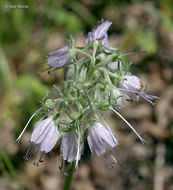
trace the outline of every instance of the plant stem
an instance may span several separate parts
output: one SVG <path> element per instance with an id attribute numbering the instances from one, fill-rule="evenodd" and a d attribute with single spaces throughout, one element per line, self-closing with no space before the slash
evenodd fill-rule
<path id="1" fill-rule="evenodd" d="M 74 171 L 75 167 L 75 162 L 73 161 L 70 168 L 68 175 L 66 176 L 66 180 L 65 181 L 63 190 L 70 190 L 70 186 L 71 184 Z"/>
<path id="2" fill-rule="evenodd" d="M 95 64 L 95 60 L 97 49 L 98 44 L 96 43 L 93 44 L 93 49 L 92 56 L 89 67 L 88 75 L 88 79 L 90 80 L 92 75 L 94 72 L 95 71 L 94 66 Z"/>

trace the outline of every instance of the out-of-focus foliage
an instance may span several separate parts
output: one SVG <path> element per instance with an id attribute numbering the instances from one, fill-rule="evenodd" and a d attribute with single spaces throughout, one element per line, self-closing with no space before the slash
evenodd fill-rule
<path id="1" fill-rule="evenodd" d="M 76 35 L 78 44 L 83 44 L 87 31 L 93 27 L 101 18 L 111 20 L 113 24 L 110 29 L 110 38 L 109 42 L 110 46 L 117 47 L 123 52 L 134 51 L 148 51 L 148 55 L 132 56 L 130 58 L 134 63 L 133 70 L 147 85 L 147 92 L 160 96 L 160 100 L 154 108 L 145 102 L 141 104 L 131 104 L 120 112 L 128 119 L 146 139 L 148 144 L 142 145 L 129 130 L 124 127 L 124 123 L 112 115 L 109 122 L 121 143 L 117 151 L 123 161 L 121 164 L 117 164 L 114 169 L 109 169 L 104 166 L 105 161 L 99 158 L 95 158 L 91 160 L 85 157 L 81 163 L 74 180 L 73 189 L 85 189 L 89 190 L 98 189 L 134 189 L 149 189 L 160 190 L 173 188 L 173 168 L 172 163 L 173 153 L 172 149 L 173 143 L 173 113 L 172 109 L 173 95 L 173 66 L 173 5 L 172 0 L 145 1 L 143 0 L 130 0 L 126 1 L 118 0 L 99 1 L 85 0 L 78 1 L 72 0 L 37 0 L 1 0 L 0 5 L 0 189 L 4 190 L 9 189 L 18 189 L 23 187 L 25 189 L 61 189 L 64 176 L 57 171 L 61 161 L 57 158 L 58 146 L 53 153 L 38 169 L 30 164 L 24 162 L 22 158 L 27 148 L 30 131 L 33 129 L 33 125 L 37 118 L 31 123 L 20 144 L 15 143 L 16 138 L 29 118 L 39 107 L 43 97 L 53 83 L 57 83 L 62 86 L 62 70 L 55 73 L 51 76 L 46 72 L 46 59 L 49 52 L 61 47 L 65 44 L 66 38 L 70 35 Z M 4 8 L 8 5 L 19 5 L 17 4 L 27 5 L 30 7 L 25 9 L 15 8 Z"/>

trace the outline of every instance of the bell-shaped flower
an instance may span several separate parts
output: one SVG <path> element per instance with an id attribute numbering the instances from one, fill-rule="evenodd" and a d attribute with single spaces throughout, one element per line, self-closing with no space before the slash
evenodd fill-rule
<path id="1" fill-rule="evenodd" d="M 57 50 L 50 53 L 49 55 L 47 64 L 53 68 L 58 69 L 63 68 L 73 63 L 70 62 L 70 54 L 68 48 L 68 46 L 64 46 L 63 48 Z"/>
<path id="2" fill-rule="evenodd" d="M 113 91 L 114 95 L 117 100 L 116 101 L 117 104 L 122 105 L 123 101 L 123 99 L 122 95 L 119 90 L 115 89 L 113 89 Z M 113 108 L 117 111 L 120 111 L 120 106 L 119 107 L 115 107 Z"/>
<path id="3" fill-rule="evenodd" d="M 111 165 L 112 166 L 115 164 L 112 162 L 117 162 L 118 157 L 114 149 L 118 144 L 118 140 L 115 137 L 113 131 L 108 127 L 104 126 L 98 122 L 95 122 L 93 126 L 89 129 L 89 133 L 87 139 L 89 147 L 91 151 L 92 155 L 102 156 L 106 156 L 105 157 Z"/>
<path id="4" fill-rule="evenodd" d="M 139 78 L 133 75 L 126 75 L 125 78 L 125 80 L 120 83 L 121 88 L 124 89 L 124 93 L 126 94 L 128 98 L 133 99 L 136 101 L 140 100 L 139 99 L 139 94 L 135 92 L 139 92 L 141 91 L 143 86 Z"/>
<path id="5" fill-rule="evenodd" d="M 153 102 L 157 99 L 159 99 L 159 97 L 147 94 L 143 92 L 142 93 L 143 85 L 139 78 L 133 75 L 126 75 L 125 78 L 125 80 L 120 83 L 120 88 L 121 86 L 120 90 L 121 90 L 126 94 L 128 98 L 133 99 L 136 101 L 140 100 L 139 99 L 139 95 L 140 96 L 150 103 L 153 104 Z"/>
<path id="6" fill-rule="evenodd" d="M 48 118 L 38 122 L 34 129 L 34 130 L 31 135 L 30 140 L 31 146 L 28 150 L 25 156 L 24 155 L 25 160 L 29 161 L 29 159 L 33 153 L 38 151 L 39 149 L 40 151 L 36 161 L 34 163 L 35 165 L 39 165 L 38 163 L 40 162 L 42 157 L 44 153 L 47 153 L 51 151 L 55 145 L 58 139 L 59 133 L 57 129 L 57 125 L 56 124 L 52 118 Z"/>
<path id="7" fill-rule="evenodd" d="M 61 154 L 63 158 L 63 160 L 64 160 L 71 163 L 72 162 L 76 160 L 77 164 L 79 160 L 80 160 L 82 151 L 83 149 L 83 140 L 82 142 L 79 136 L 77 139 L 77 135 L 72 131 L 70 132 L 65 133 L 62 137 L 61 144 L 61 149 L 60 147 Z"/>
<path id="8" fill-rule="evenodd" d="M 92 31 L 88 33 L 88 35 L 86 39 L 86 44 L 90 45 L 90 44 L 92 40 L 97 41 L 101 41 L 103 46 L 107 46 L 108 44 L 108 37 L 107 32 L 112 23 L 112 22 L 107 20 L 103 22 L 97 27 L 98 28 L 92 30 Z"/>

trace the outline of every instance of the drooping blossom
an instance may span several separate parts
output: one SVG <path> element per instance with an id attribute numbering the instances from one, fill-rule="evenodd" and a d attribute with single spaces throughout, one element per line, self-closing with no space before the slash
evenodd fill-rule
<path id="1" fill-rule="evenodd" d="M 68 46 L 64 46 L 63 48 L 57 50 L 50 53 L 49 55 L 47 64 L 53 68 L 58 69 L 63 68 L 73 63 L 71 62 L 70 61 L 70 54 L 68 50 Z"/>
<path id="2" fill-rule="evenodd" d="M 93 126 L 89 129 L 89 133 L 87 139 L 89 147 L 91 151 L 92 155 L 102 156 L 106 156 L 105 157 L 111 165 L 112 167 L 114 164 L 114 162 L 117 162 L 118 157 L 114 149 L 118 144 L 118 140 L 115 137 L 113 131 L 111 131 L 110 127 L 109 129 L 101 124 L 102 123 L 96 122 L 95 122 Z"/>
<path id="3" fill-rule="evenodd" d="M 24 132 L 28 126 L 33 117 L 42 110 L 49 109 L 36 125 L 30 138 L 31 145 L 24 157 L 26 160 L 30 161 L 32 155 L 39 152 L 36 161 L 33 163 L 38 166 L 42 159 L 43 154 L 51 151 L 57 142 L 59 135 L 63 133 L 61 141 L 61 145 L 60 149 L 61 155 L 67 168 L 75 163 L 75 168 L 77 168 L 84 146 L 83 135 L 88 132 L 87 141 L 92 154 L 99 156 L 104 156 L 109 163 L 111 167 L 119 160 L 119 158 L 114 149 L 118 145 L 118 141 L 113 131 L 109 127 L 107 123 L 100 113 L 99 111 L 107 109 L 115 113 L 130 127 L 143 144 L 145 141 L 138 133 L 135 129 L 119 112 L 125 96 L 131 99 L 138 101 L 139 95 L 151 103 L 152 101 L 159 98 L 142 92 L 143 86 L 139 78 L 133 75 L 127 74 L 122 82 L 122 75 L 128 71 L 123 62 L 122 57 L 146 52 L 132 52 L 120 54 L 118 49 L 112 47 L 108 48 L 108 36 L 107 32 L 112 23 L 113 22 L 107 20 L 101 22 L 96 28 L 89 32 L 85 42 L 90 47 L 79 47 L 71 48 L 67 46 L 52 52 L 49 55 L 47 64 L 54 69 L 65 68 L 64 78 L 66 79 L 64 85 L 65 89 L 61 91 L 60 89 L 56 88 L 59 95 L 55 101 L 53 99 L 49 107 L 46 100 L 45 105 L 33 114 L 27 123 L 16 141 L 19 141 Z M 59 116 L 59 131 L 55 122 L 52 118 L 43 119 L 50 114 L 52 114 L 57 117 Z M 61 128 L 61 123 L 71 126 L 70 131 L 64 131 L 64 128 Z M 87 124 L 93 122 L 97 117 L 104 123 L 95 122 L 92 126 L 86 127 Z M 60 121 L 62 117 L 61 114 L 66 113 L 69 118 L 67 121 Z M 77 105 L 75 113 L 71 112 L 70 105 Z M 74 62 L 70 61 L 72 60 L 76 61 L 74 67 L 66 67 Z M 106 99 L 110 103 L 108 104 L 101 103 Z M 91 47 L 92 41 L 97 42 Z M 104 74 L 99 74 L 99 71 L 104 71 Z M 98 85 L 98 91 L 93 88 Z M 54 109 L 61 104 L 60 109 Z M 93 48 L 93 52 L 87 50 L 91 48 Z M 95 113 L 93 118 L 91 113 Z M 97 46 L 96 44 L 103 44 Z"/>
<path id="4" fill-rule="evenodd" d="M 47 118 L 37 123 L 31 135 L 30 140 L 31 145 L 24 157 L 26 159 L 24 160 L 30 161 L 30 157 L 38 150 L 40 151 L 39 155 L 34 163 L 35 165 L 39 165 L 39 163 L 41 160 L 44 153 L 47 153 L 51 151 L 55 145 L 58 139 L 59 133 L 57 129 L 57 126 L 55 122 L 52 118 Z"/>
<path id="5" fill-rule="evenodd" d="M 126 75 L 125 78 L 125 80 L 120 83 L 120 87 L 122 88 L 118 88 L 121 90 L 126 94 L 128 98 L 133 99 L 136 101 L 140 100 L 139 99 L 139 95 L 140 96 L 150 103 L 153 104 L 153 100 L 154 101 L 157 99 L 159 99 L 159 97 L 147 94 L 143 92 L 142 93 L 143 86 L 142 82 L 140 80 L 137 76 L 131 75 Z"/>
<path id="6" fill-rule="evenodd" d="M 93 40 L 97 41 L 101 41 L 103 46 L 107 46 L 108 44 L 108 37 L 107 32 L 112 23 L 112 22 L 107 20 L 103 22 L 99 25 L 98 26 L 97 28 L 92 30 L 92 31 L 88 33 L 88 35 L 86 39 L 86 44 L 90 45 L 91 41 Z"/>
<path id="7" fill-rule="evenodd" d="M 143 86 L 139 78 L 133 75 L 126 75 L 125 78 L 125 80 L 120 83 L 121 88 L 126 90 L 123 92 L 126 94 L 128 98 L 133 99 L 136 101 L 140 100 L 139 99 L 139 94 L 137 93 L 135 93 L 135 91 L 140 92 L 142 90 Z"/>
<path id="8" fill-rule="evenodd" d="M 65 133 L 62 137 L 61 144 L 61 149 L 60 147 L 61 154 L 63 158 L 63 160 L 64 160 L 70 163 L 74 161 L 76 161 L 78 164 L 79 159 L 80 161 L 82 151 L 83 149 L 83 141 L 82 141 L 78 139 L 76 134 L 73 131 Z M 78 145 L 79 142 L 79 147 Z"/>

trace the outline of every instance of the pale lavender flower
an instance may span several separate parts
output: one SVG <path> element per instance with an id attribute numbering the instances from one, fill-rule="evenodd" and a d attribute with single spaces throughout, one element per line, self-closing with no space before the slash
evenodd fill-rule
<path id="1" fill-rule="evenodd" d="M 49 55 L 47 64 L 52 67 L 56 69 L 59 69 L 67 66 L 73 63 L 70 62 L 70 54 L 68 50 L 68 46 L 64 46 L 63 48 L 57 50 L 50 53 Z"/>
<path id="2" fill-rule="evenodd" d="M 109 127 L 109 129 L 98 122 L 95 122 L 93 126 L 89 129 L 89 134 L 87 138 L 88 144 L 90 148 L 92 155 L 103 156 L 110 162 L 111 166 L 115 165 L 114 164 L 113 162 L 117 162 L 116 158 L 117 159 L 119 159 L 114 149 L 118 144 L 118 140 L 115 138 L 114 134 L 111 130 Z"/>
<path id="3" fill-rule="evenodd" d="M 72 131 L 73 132 L 68 132 L 63 135 L 61 142 L 61 149 L 60 147 L 61 154 L 63 158 L 63 160 L 64 160 L 71 163 L 71 162 L 76 160 L 77 164 L 79 160 L 80 160 L 82 151 L 83 149 L 83 141 L 81 141 L 78 139 L 76 134 Z M 79 147 L 78 145 L 79 142 Z"/>
<path id="4" fill-rule="evenodd" d="M 136 101 L 140 100 L 139 99 L 139 94 L 137 93 L 135 93 L 135 91 L 140 92 L 143 86 L 139 78 L 133 75 L 126 75 L 125 78 L 125 80 L 120 83 L 121 88 L 126 90 L 123 92 L 126 94 L 128 98 L 133 99 Z"/>
<path id="5" fill-rule="evenodd" d="M 34 152 L 40 151 L 39 155 L 34 163 L 35 165 L 39 165 L 39 163 L 44 153 L 47 153 L 51 151 L 55 145 L 58 139 L 59 133 L 57 129 L 57 125 L 56 124 L 52 118 L 48 118 L 44 120 L 38 122 L 31 135 L 30 140 L 31 146 L 28 150 L 25 156 L 24 155 L 25 160 L 30 161 L 30 158 Z"/>
<path id="6" fill-rule="evenodd" d="M 147 94 L 143 92 L 141 92 L 143 88 L 143 85 L 139 78 L 133 75 L 127 75 L 125 76 L 126 80 L 122 81 L 120 84 L 121 88 L 118 89 L 123 91 L 124 91 L 124 92 L 127 96 L 128 98 L 133 99 L 136 101 L 140 100 L 139 99 L 139 95 L 140 96 L 146 100 L 153 105 L 153 101 L 157 99 L 159 99 L 159 97 Z"/>
<path id="7" fill-rule="evenodd" d="M 92 30 L 92 31 L 88 33 L 88 35 L 86 39 L 86 44 L 90 45 L 90 44 L 92 40 L 97 41 L 101 41 L 103 46 L 107 46 L 108 44 L 108 37 L 107 32 L 112 23 L 112 22 L 107 20 L 103 22 L 97 27 L 98 28 Z"/>
<path id="8" fill-rule="evenodd" d="M 118 61 L 114 61 L 116 62 L 109 62 L 108 65 L 111 69 L 122 69 L 122 62 L 120 60 L 118 64 Z"/>
<path id="9" fill-rule="evenodd" d="M 122 95 L 119 90 L 115 89 L 113 89 L 113 91 L 114 95 L 117 100 L 117 102 L 116 103 L 120 105 L 122 105 L 123 101 L 123 99 Z M 120 111 L 120 106 L 119 107 L 115 107 L 113 108 L 117 111 Z"/>

